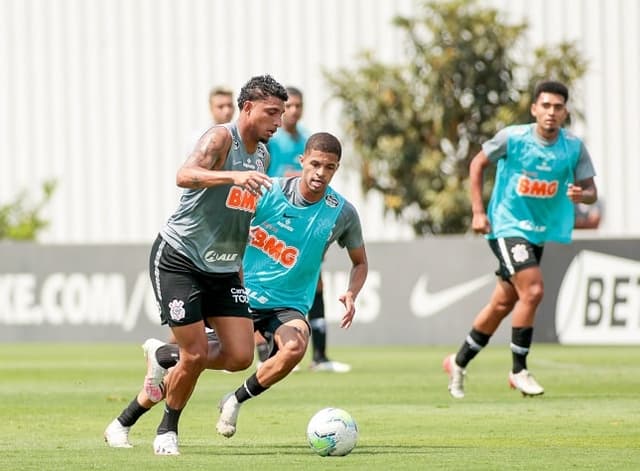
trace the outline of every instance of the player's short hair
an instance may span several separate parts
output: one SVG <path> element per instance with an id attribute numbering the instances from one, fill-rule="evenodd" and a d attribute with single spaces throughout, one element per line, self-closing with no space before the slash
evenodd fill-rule
<path id="1" fill-rule="evenodd" d="M 288 100 L 288 95 L 286 89 L 270 75 L 254 76 L 243 86 L 238 97 L 237 103 L 240 110 L 242 110 L 244 103 L 248 101 L 262 100 L 271 96 L 275 96 L 285 102 Z"/>
<path id="2" fill-rule="evenodd" d="M 233 92 L 230 88 L 223 86 L 215 86 L 210 90 L 209 97 L 209 99 L 210 103 L 214 96 L 218 96 L 221 95 L 226 96 L 233 97 Z"/>
<path id="3" fill-rule="evenodd" d="M 303 98 L 303 93 L 299 88 L 292 86 L 287 86 L 286 89 L 287 92 L 289 97 L 294 96 L 295 96 L 299 97 L 302 102 Z"/>
<path id="4" fill-rule="evenodd" d="M 539 98 L 540 94 L 545 93 L 550 93 L 559 95 L 564 97 L 565 104 L 569 98 L 569 92 L 567 87 L 563 83 L 556 81 L 551 80 L 547 80 L 538 83 L 535 88 L 534 91 L 533 101 L 535 102 Z"/>
<path id="5" fill-rule="evenodd" d="M 306 142 L 304 154 L 306 154 L 314 150 L 316 150 L 327 153 L 335 154 L 340 161 L 341 157 L 341 152 L 342 150 L 340 142 L 336 137 L 329 133 L 325 132 L 319 132 L 311 135 Z"/>

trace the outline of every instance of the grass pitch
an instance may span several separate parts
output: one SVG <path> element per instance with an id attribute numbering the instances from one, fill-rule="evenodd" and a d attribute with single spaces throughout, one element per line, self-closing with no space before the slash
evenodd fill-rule
<path id="1" fill-rule="evenodd" d="M 353 364 L 353 372 L 346 374 L 310 373 L 304 360 L 301 371 L 293 374 L 261 396 L 242 405 L 236 437 L 229 439 L 216 435 L 217 402 L 223 394 L 238 387 L 250 371 L 232 374 L 206 371 L 182 416 L 180 425 L 181 457 L 154 457 L 151 446 L 162 410 L 157 406 L 141 418 L 130 434 L 134 449 L 109 449 L 102 440 L 103 429 L 130 402 L 143 382 L 144 360 L 139 345 L 0 344 L 0 470 L 280 470 L 522 470 L 640 470 L 640 370 L 637 347 L 568 347 L 534 344 L 528 365 L 546 391 L 543 397 L 524 398 L 506 386 L 511 360 L 507 346 L 489 346 L 470 364 L 466 384 L 467 398 L 458 401 L 449 397 L 440 361 L 452 348 L 426 347 L 331 348 L 332 357 Z M 361 431 L 356 449 L 347 457 L 317 457 L 308 447 L 305 436 L 306 423 L 316 411 L 328 405 L 343 408 L 353 415 Z"/>

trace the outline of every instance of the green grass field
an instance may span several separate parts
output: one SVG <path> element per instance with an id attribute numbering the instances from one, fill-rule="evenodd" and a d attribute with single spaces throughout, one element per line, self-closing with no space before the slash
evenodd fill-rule
<path id="1" fill-rule="evenodd" d="M 243 382 L 246 373 L 205 372 L 181 419 L 181 457 L 155 457 L 151 445 L 161 413 L 159 406 L 142 417 L 130 434 L 134 449 L 109 449 L 102 440 L 103 429 L 131 401 L 143 381 L 144 363 L 139 345 L 2 344 L 0 354 L 0 470 L 18 470 L 307 470 L 334 469 L 365 470 L 640 470 L 640 371 L 637 348 L 564 347 L 535 344 L 528 365 L 547 390 L 542 397 L 524 398 L 506 386 L 511 357 L 507 346 L 489 346 L 470 366 L 466 382 L 467 398 L 460 400 L 450 399 L 440 361 L 450 349 L 431 347 L 332 348 L 332 357 L 353 364 L 354 370 L 349 374 L 311 373 L 305 367 L 258 398 L 248 402 L 242 407 L 236 436 L 228 440 L 215 433 L 217 399 Z M 307 446 L 305 432 L 307 421 L 318 409 L 328 406 L 342 407 L 354 415 L 360 430 L 359 446 L 347 457 L 318 457 Z"/>

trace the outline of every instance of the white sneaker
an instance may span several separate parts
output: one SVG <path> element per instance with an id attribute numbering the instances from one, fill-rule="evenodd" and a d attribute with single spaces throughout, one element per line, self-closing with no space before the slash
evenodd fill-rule
<path id="1" fill-rule="evenodd" d="M 128 439 L 128 435 L 131 427 L 126 427 L 121 424 L 117 418 L 109 424 L 104 433 L 104 437 L 105 441 L 110 447 L 119 448 L 133 448 Z"/>
<path id="2" fill-rule="evenodd" d="M 310 370 L 316 372 L 325 372 L 346 373 L 352 370 L 350 364 L 343 363 L 336 361 L 332 361 L 328 360 L 321 362 L 313 362 L 310 366 Z"/>
<path id="3" fill-rule="evenodd" d="M 159 435 L 155 437 L 153 445 L 155 455 L 180 455 L 178 447 L 178 435 L 174 432 L 169 432 Z"/>
<path id="4" fill-rule="evenodd" d="M 236 431 L 237 418 L 238 416 L 241 404 L 237 400 L 234 391 L 225 395 L 221 400 L 218 406 L 220 412 L 220 416 L 216 426 L 217 432 L 222 435 L 228 438 L 234 435 Z"/>
<path id="5" fill-rule="evenodd" d="M 544 389 L 535 379 L 528 370 L 524 369 L 515 375 L 512 371 L 509 374 L 509 384 L 511 388 L 519 390 L 523 396 L 532 396 L 541 395 L 544 393 Z"/>
<path id="6" fill-rule="evenodd" d="M 464 390 L 464 377 L 466 373 L 466 370 L 456 364 L 455 359 L 455 354 L 451 354 L 444 358 L 443 363 L 443 368 L 449 377 L 448 389 L 452 397 L 458 399 L 464 398 L 465 395 Z"/>
<path id="7" fill-rule="evenodd" d="M 162 400 L 164 396 L 162 381 L 168 371 L 159 364 L 156 357 L 156 353 L 159 347 L 163 346 L 165 342 L 151 338 L 146 340 L 142 346 L 147 362 L 147 373 L 144 382 L 144 391 L 152 402 L 156 403 Z"/>

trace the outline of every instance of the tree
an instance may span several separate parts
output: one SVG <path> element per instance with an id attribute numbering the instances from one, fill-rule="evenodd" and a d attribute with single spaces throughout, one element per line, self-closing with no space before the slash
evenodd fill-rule
<path id="1" fill-rule="evenodd" d="M 411 224 L 416 234 L 441 234 L 466 232 L 470 225 L 471 215 L 468 197 L 468 169 L 470 160 L 479 150 L 482 143 L 502 127 L 515 122 L 529 122 L 531 91 L 539 80 L 554 77 L 570 86 L 586 72 L 586 62 L 579 56 L 575 44 L 567 42 L 534 51 L 532 64 L 526 63 L 516 49 L 522 44 L 528 26 L 525 22 L 511 25 L 505 23 L 496 9 L 478 6 L 475 0 L 424 1 L 416 18 L 396 17 L 393 23 L 407 35 L 406 60 L 401 64 L 384 64 L 376 60 L 371 52 L 362 52 L 356 70 L 340 69 L 335 72 L 325 71 L 331 94 L 341 102 L 345 127 L 361 160 L 361 183 L 364 191 L 378 191 L 384 194 L 385 211 L 392 211 L 396 217 Z"/>
<path id="2" fill-rule="evenodd" d="M 48 203 L 56 187 L 56 183 L 52 180 L 43 183 L 42 188 L 43 195 L 39 201 L 34 203 L 29 200 L 25 191 L 19 193 L 17 197 L 9 203 L 4 205 L 0 205 L 0 240 L 6 239 L 27 241 L 28 240 L 35 240 L 39 232 L 48 225 L 48 221 L 42 218 L 41 213 L 46 204 Z"/>

